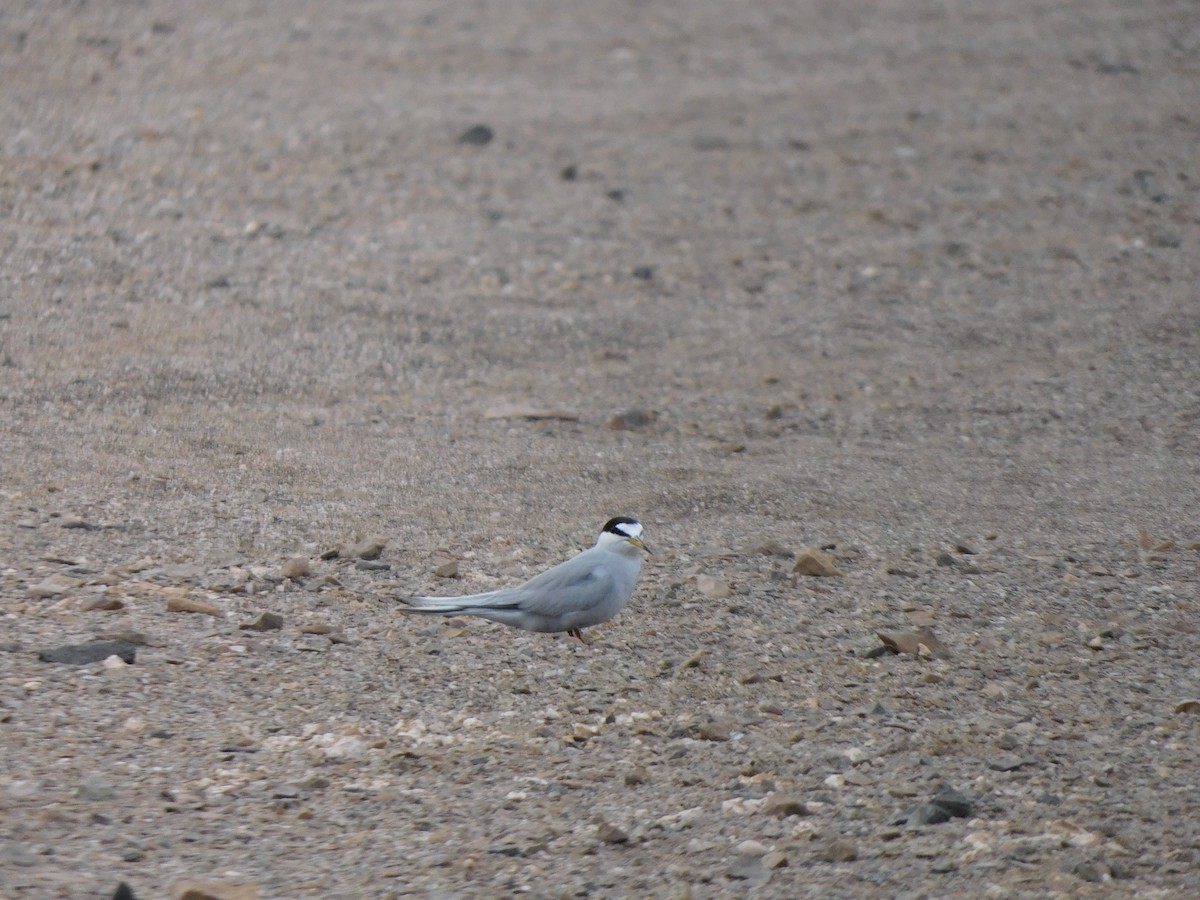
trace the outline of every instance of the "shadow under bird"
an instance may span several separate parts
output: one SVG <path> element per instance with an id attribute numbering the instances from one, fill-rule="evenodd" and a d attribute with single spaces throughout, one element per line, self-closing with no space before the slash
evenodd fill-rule
<path id="1" fill-rule="evenodd" d="M 643 528 L 635 518 L 621 516 L 610 519 L 604 526 L 594 546 L 517 586 L 483 593 L 454 597 L 417 596 L 406 599 L 405 612 L 441 615 L 472 615 L 524 630 L 547 633 L 564 632 L 584 643 L 583 630 L 610 620 L 624 608 L 633 591 L 640 573 L 642 554 L 651 552 L 642 539 Z"/>

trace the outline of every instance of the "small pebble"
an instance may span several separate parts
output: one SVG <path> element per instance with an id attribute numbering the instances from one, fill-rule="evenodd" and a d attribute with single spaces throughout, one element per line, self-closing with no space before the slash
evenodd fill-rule
<path id="1" fill-rule="evenodd" d="M 366 742 L 360 737 L 353 735 L 345 735 L 335 740 L 328 746 L 324 748 L 324 754 L 327 759 L 338 760 L 362 760 L 366 755 L 369 748 Z"/>
<path id="2" fill-rule="evenodd" d="M 0 863 L 5 863 L 19 867 L 32 867 L 38 865 L 38 858 L 27 845 L 13 841 L 6 841 L 0 848 Z"/>
<path id="3" fill-rule="evenodd" d="M 259 900 L 261 893 L 257 885 L 252 883 L 235 884 L 210 880 L 180 879 L 170 884 L 169 895 L 170 900 Z"/>
<path id="4" fill-rule="evenodd" d="M 735 852 L 739 855 L 760 858 L 766 855 L 768 848 L 758 840 L 749 839 L 741 841 L 736 847 Z"/>
<path id="5" fill-rule="evenodd" d="M 116 787 L 110 783 L 98 778 L 92 777 L 84 779 L 75 793 L 78 799 L 90 802 L 107 802 L 116 799 Z"/>
<path id="6" fill-rule="evenodd" d="M 711 599 L 724 599 L 730 597 L 732 593 L 730 585 L 726 582 L 704 574 L 697 576 L 696 582 L 698 591 L 703 595 Z"/>
<path id="7" fill-rule="evenodd" d="M 762 808 L 762 812 L 766 815 L 778 818 L 785 818 L 793 816 L 808 816 L 810 811 L 802 801 L 792 795 L 776 793 L 769 796 L 766 802 Z"/>
<path id="8" fill-rule="evenodd" d="M 573 727 L 572 736 L 574 741 L 579 742 L 584 742 L 599 735 L 599 729 L 582 723 L 576 723 Z"/>
<path id="9" fill-rule="evenodd" d="M 712 722 L 706 722 L 699 725 L 696 730 L 697 736 L 703 740 L 717 742 L 724 742 L 729 740 L 731 736 L 731 728 L 727 723 L 716 721 Z"/>
<path id="10" fill-rule="evenodd" d="M 629 835 L 625 830 L 606 821 L 601 821 L 598 826 L 597 833 L 597 837 L 602 843 L 611 844 L 621 844 L 629 842 Z"/>
<path id="11" fill-rule="evenodd" d="M 80 580 L 60 575 L 52 575 L 35 585 L 29 587 L 26 591 L 26 596 L 31 599 L 49 599 L 61 597 L 65 593 L 81 584 Z"/>
<path id="12" fill-rule="evenodd" d="M 1006 772 L 1017 770 L 1029 764 L 1030 760 L 1020 756 L 1006 753 L 992 758 L 987 761 L 988 768 L 995 771 Z"/>
<path id="13" fill-rule="evenodd" d="M 770 877 L 763 865 L 760 857 L 748 856 L 739 856 L 735 862 L 728 868 L 726 874 L 730 879 L 755 883 L 760 883 Z"/>
<path id="14" fill-rule="evenodd" d="M 281 567 L 280 574 L 283 578 L 294 580 L 310 576 L 312 573 L 311 561 L 306 557 L 298 556 L 285 561 Z"/>
<path id="15" fill-rule="evenodd" d="M 650 781 L 650 776 L 648 771 L 643 765 L 636 765 L 624 775 L 624 783 L 628 786 L 635 786 L 645 784 Z"/>
<path id="16" fill-rule="evenodd" d="M 362 541 L 356 544 L 348 551 L 348 555 L 353 558 L 371 561 L 379 558 L 386 545 L 384 541 L 377 539 L 371 538 Z"/>
<path id="17" fill-rule="evenodd" d="M 113 611 L 122 609 L 126 606 L 120 598 L 104 593 L 80 601 L 79 608 L 83 612 L 102 611 Z"/>
<path id="18" fill-rule="evenodd" d="M 768 539 L 754 547 L 751 552 L 756 555 L 761 555 L 782 558 L 791 558 L 795 556 L 795 553 L 776 541 Z"/>
<path id="19" fill-rule="evenodd" d="M 223 617 L 221 610 L 211 603 L 186 597 L 173 596 L 168 599 L 167 610 L 171 612 L 182 612 L 208 615 L 217 618 Z"/>
<path id="20" fill-rule="evenodd" d="M 799 554 L 793 567 L 793 572 L 797 575 L 819 577 L 836 577 L 842 574 L 832 556 L 820 550 L 808 549 Z"/>
<path id="21" fill-rule="evenodd" d="M 825 849 L 823 856 L 828 862 L 851 862 L 857 860 L 857 845 L 849 839 L 839 839 L 831 842 Z"/>

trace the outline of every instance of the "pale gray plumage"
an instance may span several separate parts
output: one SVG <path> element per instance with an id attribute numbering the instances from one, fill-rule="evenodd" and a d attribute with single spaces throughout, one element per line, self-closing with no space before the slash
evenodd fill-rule
<path id="1" fill-rule="evenodd" d="M 623 609 L 632 593 L 639 575 L 642 551 L 650 552 L 641 539 L 642 526 L 630 517 L 616 517 L 607 523 L 593 547 L 515 587 L 477 594 L 454 597 L 417 596 L 405 600 L 407 612 L 446 615 L 464 614 L 477 616 L 524 630 L 539 632 L 566 632 L 583 641 L 582 629 L 610 620 Z"/>

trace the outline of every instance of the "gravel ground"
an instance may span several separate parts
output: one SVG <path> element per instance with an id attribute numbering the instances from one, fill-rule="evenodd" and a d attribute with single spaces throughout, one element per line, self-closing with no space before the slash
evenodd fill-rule
<path id="1" fill-rule="evenodd" d="M 1200 895 L 1200 671 L 1196 650 L 1200 546 L 1200 12 L 1193 1 L 918 2 L 469 3 L 11 2 L 0 9 L 0 735 L 0 898 L 108 898 L 124 880 L 140 899 L 183 895 L 189 878 L 220 898 L 463 896 L 1179 897 Z M 588 646 L 473 620 L 402 617 L 397 596 L 482 590 L 521 579 L 585 546 L 612 514 L 639 515 L 654 549 L 631 605 Z M 100 638 L 93 662 L 45 662 L 38 654 Z"/>

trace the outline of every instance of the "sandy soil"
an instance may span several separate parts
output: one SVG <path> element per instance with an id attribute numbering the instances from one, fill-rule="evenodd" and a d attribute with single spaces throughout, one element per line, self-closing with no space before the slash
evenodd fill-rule
<path id="1" fill-rule="evenodd" d="M 1200 13 L 1192 0 L 960 2 L 433 3 L 12 2 L 0 8 L 0 735 L 0 897 L 108 898 L 122 879 L 143 899 L 183 894 L 180 879 L 216 880 L 213 896 L 311 897 L 458 896 L 1187 896 L 1200 891 L 1200 671 L 1196 653 L 1200 504 Z M 480 590 L 521 579 L 591 543 L 608 516 L 638 514 L 655 549 L 630 607 L 589 646 L 479 621 L 403 618 L 395 597 Z M 135 663 L 53 664 L 38 654 L 103 635 L 124 636 Z M 793 576 L 795 553 L 825 547 L 841 576 Z M 898 656 L 877 651 L 921 627 L 933 629 Z M 385 545 L 375 561 L 353 552 L 373 539 Z M 283 627 L 246 631 L 265 610 Z M 490 142 L 460 140 L 485 124 Z"/>

